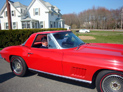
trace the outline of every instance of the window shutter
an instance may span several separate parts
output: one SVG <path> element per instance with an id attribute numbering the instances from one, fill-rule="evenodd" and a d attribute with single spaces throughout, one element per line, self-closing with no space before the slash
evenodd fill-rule
<path id="1" fill-rule="evenodd" d="M 39 17 L 40 15 L 40 7 L 39 9 Z"/>
<path id="2" fill-rule="evenodd" d="M 45 21 L 43 21 L 43 28 L 45 28 Z"/>
<path id="3" fill-rule="evenodd" d="M 33 8 L 33 14 L 35 17 L 35 8 Z"/>
<path id="4" fill-rule="evenodd" d="M 16 22 L 16 29 L 18 29 L 18 22 Z"/>
<path id="5" fill-rule="evenodd" d="M 6 11 L 4 11 L 4 17 L 6 17 Z"/>
<path id="6" fill-rule="evenodd" d="M 16 16 L 16 11 L 14 9 L 14 16 Z"/>
<path id="7" fill-rule="evenodd" d="M 4 23 L 4 29 L 6 29 L 6 23 Z"/>

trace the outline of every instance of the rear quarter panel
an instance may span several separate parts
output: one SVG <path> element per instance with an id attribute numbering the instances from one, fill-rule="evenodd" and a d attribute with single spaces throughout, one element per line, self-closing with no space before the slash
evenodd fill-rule
<path id="1" fill-rule="evenodd" d="M 7 47 L 2 50 L 1 49 L 1 54 L 2 58 L 3 58 L 8 62 L 10 62 L 10 56 L 12 56 L 13 55 L 22 57 L 24 60 L 27 56 L 27 53 L 29 49 L 28 48 L 28 47 L 23 46 L 19 45 L 21 46 L 13 46 Z"/>

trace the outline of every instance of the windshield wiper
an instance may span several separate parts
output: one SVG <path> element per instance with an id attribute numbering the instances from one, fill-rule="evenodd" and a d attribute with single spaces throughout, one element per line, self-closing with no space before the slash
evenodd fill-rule
<path id="1" fill-rule="evenodd" d="M 79 49 L 81 45 L 85 44 L 86 43 L 81 43 L 78 45 L 76 50 L 78 50 Z"/>

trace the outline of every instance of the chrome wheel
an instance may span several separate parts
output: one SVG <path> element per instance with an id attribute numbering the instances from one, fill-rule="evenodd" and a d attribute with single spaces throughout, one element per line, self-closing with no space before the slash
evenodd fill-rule
<path id="1" fill-rule="evenodd" d="M 28 71 L 28 68 L 23 58 L 22 58 L 18 56 L 12 56 L 11 59 L 10 65 L 12 72 L 16 75 L 21 77 L 26 75 Z"/>
<path id="2" fill-rule="evenodd" d="M 12 68 L 13 70 L 16 74 L 20 74 L 22 71 L 23 70 L 21 62 L 19 59 L 14 59 L 16 60 L 13 60 L 12 64 Z"/>
<path id="3" fill-rule="evenodd" d="M 106 70 L 102 71 L 98 74 L 98 75 L 96 79 L 96 87 L 98 92 L 123 92 L 123 73 L 118 71 Z"/>
<path id="4" fill-rule="evenodd" d="M 122 92 L 123 90 L 123 77 L 119 75 L 111 75 L 107 76 L 103 79 L 102 84 L 102 90 L 105 92 Z"/>

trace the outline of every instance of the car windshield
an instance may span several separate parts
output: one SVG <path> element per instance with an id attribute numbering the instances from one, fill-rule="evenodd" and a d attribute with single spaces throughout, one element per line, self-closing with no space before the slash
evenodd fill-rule
<path id="1" fill-rule="evenodd" d="M 53 34 L 56 40 L 62 48 L 71 48 L 79 46 L 85 43 L 81 40 L 75 35 L 70 31 L 68 32 L 61 32 Z"/>

